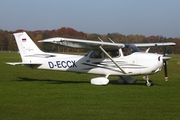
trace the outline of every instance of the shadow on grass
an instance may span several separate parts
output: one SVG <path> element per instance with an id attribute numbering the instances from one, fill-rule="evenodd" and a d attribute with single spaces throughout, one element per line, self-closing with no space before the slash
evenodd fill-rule
<path id="1" fill-rule="evenodd" d="M 90 82 L 88 81 L 77 81 L 73 80 L 75 81 L 71 80 L 57 80 L 43 79 L 28 78 L 24 77 L 17 77 L 21 80 L 17 80 L 15 81 L 22 82 L 45 82 L 49 84 L 73 84 L 71 83 L 75 84 L 88 83 Z"/>
<path id="2" fill-rule="evenodd" d="M 109 84 L 116 85 L 132 85 L 145 86 L 145 81 L 141 82 L 139 82 L 139 80 L 134 83 L 131 84 L 127 83 L 118 83 L 118 81 L 116 80 L 110 80 Z"/>
<path id="3" fill-rule="evenodd" d="M 58 80 L 44 79 L 26 78 L 28 77 L 17 77 L 20 79 L 15 81 L 22 82 L 44 82 L 50 84 L 85 84 L 83 83 L 87 84 L 90 84 L 90 81 L 84 81 L 70 80 Z M 126 83 L 122 83 L 120 84 L 120 82 L 119 84 L 117 80 L 110 80 L 108 84 L 114 85 L 133 85 L 131 86 L 135 85 L 140 86 L 145 86 L 145 81 L 143 80 L 139 80 L 135 83 L 131 84 Z M 158 85 L 156 84 L 155 84 L 153 85 Z"/>

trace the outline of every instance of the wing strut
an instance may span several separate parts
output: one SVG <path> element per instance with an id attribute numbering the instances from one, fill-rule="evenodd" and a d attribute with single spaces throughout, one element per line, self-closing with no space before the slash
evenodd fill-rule
<path id="1" fill-rule="evenodd" d="M 127 73 L 115 62 L 112 58 L 102 47 L 103 46 L 99 46 L 99 47 L 107 56 L 119 69 L 125 74 Z"/>
<path id="2" fill-rule="evenodd" d="M 113 44 L 114 42 L 111 38 L 108 38 Z"/>

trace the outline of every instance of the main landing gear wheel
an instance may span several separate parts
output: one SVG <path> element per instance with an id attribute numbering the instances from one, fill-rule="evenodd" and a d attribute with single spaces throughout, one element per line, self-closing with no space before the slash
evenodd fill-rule
<path id="1" fill-rule="evenodd" d="M 145 84 L 147 85 L 145 86 L 153 86 L 153 82 L 151 80 L 147 80 Z"/>
<path id="2" fill-rule="evenodd" d="M 148 75 L 147 75 L 142 78 L 146 80 L 146 81 L 145 85 L 148 86 L 153 86 L 153 83 L 151 79 L 150 81 Z"/>

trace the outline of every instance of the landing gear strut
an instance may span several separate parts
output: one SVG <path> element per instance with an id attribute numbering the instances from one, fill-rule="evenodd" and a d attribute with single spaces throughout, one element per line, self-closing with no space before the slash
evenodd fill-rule
<path id="1" fill-rule="evenodd" d="M 143 77 L 146 81 L 145 85 L 148 86 L 153 86 L 153 82 L 150 80 L 149 79 L 148 75 L 147 75 Z"/>

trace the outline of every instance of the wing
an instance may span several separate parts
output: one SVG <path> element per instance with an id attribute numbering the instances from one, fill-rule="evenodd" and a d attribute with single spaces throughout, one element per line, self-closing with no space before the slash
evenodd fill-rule
<path id="1" fill-rule="evenodd" d="M 71 47 L 78 48 L 93 49 L 101 49 L 114 64 L 122 71 L 122 73 L 126 74 L 126 72 L 121 68 L 122 67 L 118 65 L 105 50 L 110 50 L 117 49 L 125 47 L 125 46 L 126 45 L 117 43 L 111 42 L 113 43 L 109 42 L 97 41 L 84 40 L 80 39 L 75 39 L 67 38 L 55 37 L 57 38 L 52 38 L 39 41 L 40 42 L 49 42 L 57 44 L 66 46 Z"/>
<path id="2" fill-rule="evenodd" d="M 40 42 L 48 42 L 57 44 L 70 47 L 77 48 L 93 49 L 99 49 L 99 46 L 103 46 L 104 49 L 113 49 L 122 48 L 126 45 L 118 43 L 105 42 L 97 41 L 88 40 L 76 39 L 67 38 L 58 37 L 54 38 L 51 38 L 43 40 L 37 41 Z"/>
<path id="3" fill-rule="evenodd" d="M 176 45 L 176 44 L 172 42 L 168 42 L 166 43 L 140 43 L 134 44 L 135 46 L 140 47 L 146 47 L 159 46 L 171 46 Z"/>

